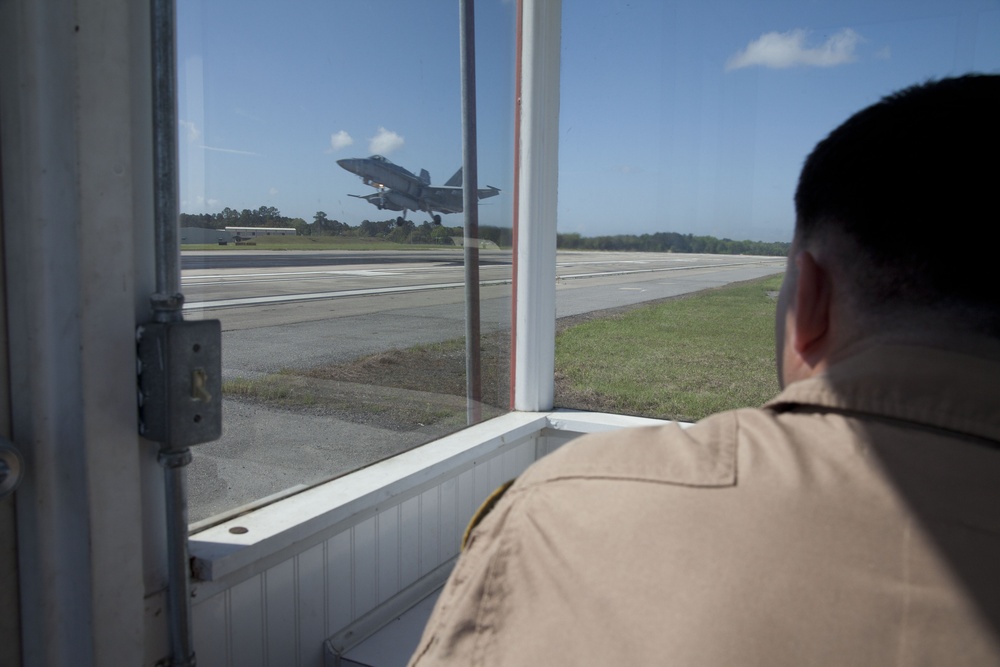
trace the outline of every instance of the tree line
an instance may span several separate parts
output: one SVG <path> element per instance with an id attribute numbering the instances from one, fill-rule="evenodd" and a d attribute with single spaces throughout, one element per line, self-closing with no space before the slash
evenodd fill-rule
<path id="1" fill-rule="evenodd" d="M 262 206 L 255 210 L 245 209 L 240 211 L 227 207 L 218 213 L 194 214 L 180 213 L 180 226 L 185 227 L 196 227 L 214 229 L 222 229 L 227 226 L 298 228 L 299 223 L 306 225 L 305 221 L 300 218 L 290 218 L 282 215 L 278 209 L 272 206 Z"/>
<path id="2" fill-rule="evenodd" d="M 671 232 L 658 232 L 653 234 L 631 235 L 616 235 L 585 237 L 577 233 L 557 234 L 557 248 L 564 249 L 635 251 L 691 253 L 734 254 L 778 256 L 787 256 L 791 243 L 736 240 Z"/>
<path id="3" fill-rule="evenodd" d="M 409 220 L 398 222 L 398 218 L 378 221 L 364 220 L 356 226 L 330 218 L 324 211 L 317 211 L 312 221 L 284 216 L 274 206 L 262 206 L 255 210 L 245 209 L 240 211 L 227 207 L 217 214 L 180 214 L 180 226 L 221 229 L 227 226 L 293 228 L 302 236 L 338 236 L 380 238 L 403 244 L 429 244 L 452 245 L 452 237 L 463 235 L 463 226 L 450 227 L 424 222 L 419 224 Z M 787 256 L 790 244 L 785 242 L 744 241 L 672 232 L 658 232 L 653 234 L 632 235 L 626 234 L 586 237 L 576 233 L 557 234 L 557 248 L 562 249 L 734 254 Z M 506 248 L 512 246 L 512 229 L 481 224 L 479 237 Z"/>
<path id="4" fill-rule="evenodd" d="M 400 244 L 426 244 L 453 245 L 452 237 L 463 236 L 464 230 L 462 226 L 450 227 L 429 222 L 417 223 L 397 218 L 376 221 L 366 220 L 355 226 L 330 218 L 324 211 L 317 211 L 310 223 L 303 219 L 283 216 L 277 208 L 270 206 L 262 206 L 255 210 L 247 209 L 240 211 L 227 207 L 219 213 L 193 214 L 183 213 L 179 215 L 181 227 L 197 227 L 213 229 L 222 229 L 228 226 L 251 227 L 294 228 L 301 236 L 341 236 L 348 237 L 381 238 Z M 512 243 L 511 229 L 481 224 L 479 237 L 491 241 L 502 247 L 510 247 Z"/>

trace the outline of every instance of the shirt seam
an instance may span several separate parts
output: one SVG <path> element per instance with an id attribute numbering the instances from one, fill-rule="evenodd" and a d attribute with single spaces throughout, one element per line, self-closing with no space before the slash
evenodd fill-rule
<path id="1" fill-rule="evenodd" d="M 501 617 L 499 610 L 504 598 L 506 568 L 508 559 L 514 550 L 512 535 L 516 532 L 522 513 L 515 511 L 512 505 L 506 519 L 506 525 L 497 528 L 495 540 L 497 544 L 495 553 L 490 559 L 484 578 L 483 592 L 476 615 L 475 628 L 475 637 L 470 665 L 486 665 L 486 657 L 492 654 L 492 648 L 496 641 L 497 631 L 497 619 Z M 530 495 L 534 487 L 520 488 L 521 494 L 515 494 L 520 489 L 511 489 L 511 495 Z"/>

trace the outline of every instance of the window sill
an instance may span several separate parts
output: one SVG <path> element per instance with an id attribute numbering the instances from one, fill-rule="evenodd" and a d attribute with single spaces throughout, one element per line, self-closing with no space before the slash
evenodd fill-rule
<path id="1" fill-rule="evenodd" d="M 442 479 L 468 469 L 510 447 L 547 434 L 558 434 L 559 444 L 578 435 L 633 426 L 659 424 L 661 420 L 597 413 L 558 410 L 551 412 L 513 412 L 466 429 L 346 475 L 274 502 L 195 533 L 190 538 L 190 550 L 195 578 L 201 582 L 216 582 L 237 574 L 248 575 L 288 558 L 352 524 L 360 522 L 397 502 L 401 495 L 411 496 L 440 483 Z M 544 454 L 543 447 L 536 447 L 534 459 Z"/>

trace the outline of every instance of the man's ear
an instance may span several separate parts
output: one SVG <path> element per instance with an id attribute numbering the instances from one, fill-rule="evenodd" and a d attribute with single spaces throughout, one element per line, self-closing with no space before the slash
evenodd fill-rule
<path id="1" fill-rule="evenodd" d="M 795 330 L 793 338 L 795 351 L 807 362 L 814 361 L 817 354 L 821 356 L 829 340 L 832 296 L 831 276 L 809 251 L 801 251 L 796 257 L 797 275 L 796 288 L 794 296 L 793 326 Z"/>

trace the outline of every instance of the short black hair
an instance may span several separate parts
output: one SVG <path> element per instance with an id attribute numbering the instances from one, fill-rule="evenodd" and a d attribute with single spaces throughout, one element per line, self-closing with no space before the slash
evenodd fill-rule
<path id="1" fill-rule="evenodd" d="M 795 197 L 797 237 L 803 244 L 828 232 L 843 235 L 858 254 L 846 259 L 858 305 L 864 309 L 942 308 L 981 312 L 990 322 L 992 334 L 1000 334 L 1000 290 L 995 288 L 996 253 L 985 235 L 1000 224 L 1000 75 L 970 75 L 933 81 L 901 90 L 855 114 L 817 145 L 804 164 Z"/>

